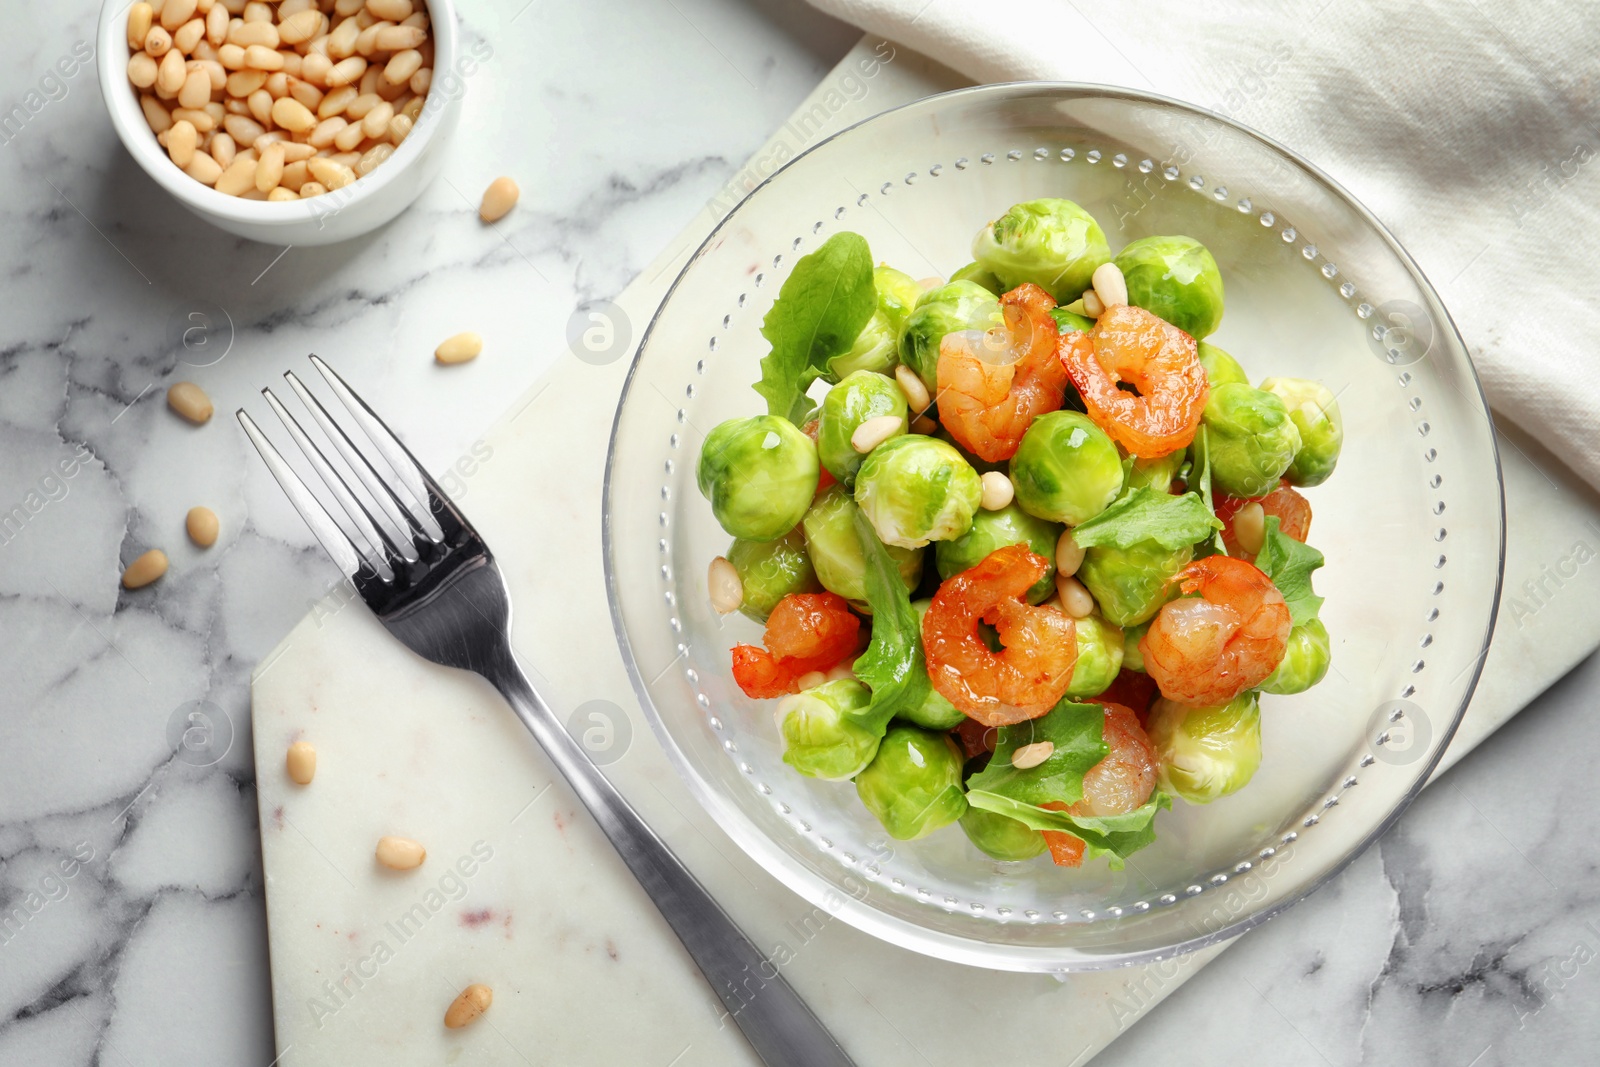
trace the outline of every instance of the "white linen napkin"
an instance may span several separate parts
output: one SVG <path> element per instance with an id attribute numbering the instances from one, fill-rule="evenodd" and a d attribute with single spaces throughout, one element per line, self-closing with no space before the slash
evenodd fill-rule
<path id="1" fill-rule="evenodd" d="M 810 0 L 824 11 L 918 51 L 980 82 L 1035 79 L 1099 82 L 1149 90 L 1207 107 L 1261 131 L 1300 152 L 1353 192 L 1393 230 L 1438 290 L 1471 352 L 1494 409 L 1545 444 L 1594 486 L 1600 485 L 1600 203 L 1592 161 L 1600 150 L 1599 4 L 1540 4 L 1536 0 L 1351 2 L 1344 0 L 1150 0 L 1134 5 L 1075 0 Z"/>

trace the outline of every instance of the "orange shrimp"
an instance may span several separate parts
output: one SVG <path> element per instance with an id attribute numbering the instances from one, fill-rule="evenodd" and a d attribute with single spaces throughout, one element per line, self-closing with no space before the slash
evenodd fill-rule
<path id="1" fill-rule="evenodd" d="M 1027 282 L 1000 297 L 1006 326 L 983 333 L 967 330 L 946 335 L 941 343 L 937 366 L 939 420 L 959 445 L 989 463 L 1011 459 L 1033 418 L 1062 407 L 1067 374 L 1057 357 L 1058 330 L 1050 311 L 1056 303 L 1042 288 Z"/>
<path id="2" fill-rule="evenodd" d="M 1082 396 L 1088 415 L 1130 453 L 1141 458 L 1159 458 L 1191 443 L 1210 392 L 1194 338 L 1145 310 L 1125 305 L 1106 310 L 1090 333 L 1074 332 L 1060 338 L 1059 358 Z M 1134 386 L 1136 393 L 1119 388 L 1120 381 Z"/>
<path id="3" fill-rule="evenodd" d="M 1060 700 L 1070 682 L 1077 657 L 1075 627 L 1071 617 L 1055 607 L 1029 606 L 1023 598 L 1030 587 L 1048 572 L 1048 562 L 1021 544 L 1002 547 L 968 570 L 951 577 L 939 587 L 923 619 L 923 636 L 930 677 L 934 688 L 961 711 L 987 726 L 1005 726 L 1044 715 Z M 990 651 L 978 634 L 979 619 L 995 625 L 1004 648 L 998 654 Z"/>
<path id="4" fill-rule="evenodd" d="M 1224 522 L 1222 536 L 1229 555 L 1252 562 L 1255 554 L 1245 550 L 1239 542 L 1235 531 L 1234 520 L 1239 510 L 1249 503 L 1260 503 L 1265 515 L 1279 518 L 1281 533 L 1304 544 L 1307 539 L 1312 518 L 1311 504 L 1284 480 L 1271 492 L 1259 498 L 1237 498 L 1218 493 L 1215 509 L 1216 516 Z"/>
<path id="5" fill-rule="evenodd" d="M 1140 642 L 1147 672 L 1168 699 L 1190 705 L 1221 705 L 1265 680 L 1283 659 L 1292 621 L 1285 601 L 1270 579 L 1252 564 L 1226 556 L 1212 556 L 1192 563 L 1179 573 L 1182 591 L 1201 594 L 1165 603 Z"/>
<path id="6" fill-rule="evenodd" d="M 1084 775 L 1082 799 L 1070 806 L 1060 802 L 1046 803 L 1043 807 L 1076 815 L 1101 817 L 1134 811 L 1148 801 L 1157 783 L 1158 763 L 1152 746 L 1134 711 L 1118 703 L 1105 702 L 1104 739 L 1110 750 L 1107 756 Z M 1065 831 L 1042 831 L 1054 861 L 1059 866 L 1076 867 L 1081 865 L 1085 846 L 1081 839 Z"/>
<path id="7" fill-rule="evenodd" d="M 851 657 L 859 648 L 860 621 L 850 610 L 846 601 L 834 593 L 789 594 L 780 600 L 768 618 L 764 638 L 766 647 L 739 644 L 732 649 L 732 668 L 736 682 L 747 696 L 758 700 L 797 692 L 799 677 L 813 671 L 825 671 Z"/>

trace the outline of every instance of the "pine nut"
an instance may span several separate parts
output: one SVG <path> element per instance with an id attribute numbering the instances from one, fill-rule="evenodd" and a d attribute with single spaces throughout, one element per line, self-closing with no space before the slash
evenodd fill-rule
<path id="1" fill-rule="evenodd" d="M 249 23 L 253 22 L 272 21 L 273 17 L 273 11 L 271 6 L 263 0 L 251 0 L 243 6 L 242 17 L 244 22 Z"/>
<path id="2" fill-rule="evenodd" d="M 438 362 L 444 364 L 456 364 L 474 359 L 481 353 L 483 346 L 483 339 L 477 332 L 466 331 L 452 336 L 440 344 L 435 351 L 435 357 Z"/>
<path id="3" fill-rule="evenodd" d="M 327 194 L 328 189 L 320 183 L 315 181 L 307 181 L 302 185 L 298 191 L 300 198 L 304 199 L 319 195 Z"/>
<path id="4" fill-rule="evenodd" d="M 1070 617 L 1077 619 L 1086 617 L 1093 612 L 1095 605 L 1093 598 L 1081 581 L 1073 576 L 1063 576 L 1058 573 L 1056 583 L 1063 609 Z"/>
<path id="5" fill-rule="evenodd" d="M 211 400 L 201 387 L 192 382 L 180 381 L 171 386 L 167 393 L 167 401 L 171 410 L 192 423 L 202 424 L 209 420 L 214 410 Z"/>
<path id="6" fill-rule="evenodd" d="M 1232 524 L 1234 537 L 1241 549 L 1253 556 L 1260 552 L 1264 544 L 1265 528 L 1265 511 L 1260 503 L 1253 501 L 1246 504 L 1235 513 Z"/>
<path id="7" fill-rule="evenodd" d="M 301 77 L 310 83 L 320 86 L 326 86 L 326 77 L 332 67 L 332 60 L 325 55 L 314 52 L 306 56 L 302 64 Z"/>
<path id="8" fill-rule="evenodd" d="M 172 118 L 167 109 L 156 99 L 148 95 L 141 95 L 140 100 L 141 108 L 149 126 L 158 135 L 169 130 L 172 124 Z"/>
<path id="9" fill-rule="evenodd" d="M 384 836 L 379 839 L 375 852 L 378 863 L 395 870 L 408 870 L 416 868 L 424 862 L 426 855 L 426 849 L 417 842 L 409 839 L 392 836 Z"/>
<path id="10" fill-rule="evenodd" d="M 303 133 L 315 127 L 316 123 L 315 117 L 305 104 L 292 97 L 285 97 L 274 102 L 271 111 L 271 116 L 275 124 L 294 133 Z"/>
<path id="11" fill-rule="evenodd" d="M 311 784 L 316 771 L 317 759 L 316 749 L 308 742 L 298 741 L 290 745 L 286 754 L 286 772 L 292 781 L 302 786 Z"/>
<path id="12" fill-rule="evenodd" d="M 1076 574 L 1084 559 L 1084 549 L 1077 545 L 1070 530 L 1064 530 L 1058 539 L 1055 554 L 1055 562 L 1058 575 L 1070 577 Z"/>
<path id="13" fill-rule="evenodd" d="M 285 152 L 282 143 L 273 143 L 262 149 L 255 176 L 255 187 L 265 194 L 277 187 L 280 182 L 285 162 Z"/>
<path id="14" fill-rule="evenodd" d="M 362 123 L 351 123 L 336 133 L 333 141 L 334 147 L 343 152 L 349 152 L 355 150 L 366 139 Z"/>
<path id="15" fill-rule="evenodd" d="M 798 688 L 802 691 L 816 688 L 828 682 L 828 676 L 822 671 L 811 671 L 803 674 L 796 681 Z"/>
<path id="16" fill-rule="evenodd" d="M 329 190 L 336 190 L 353 183 L 356 179 L 354 172 L 348 166 L 334 160 L 314 157 L 307 161 L 309 169 L 316 180 Z"/>
<path id="17" fill-rule="evenodd" d="M 1025 745 L 1020 747 L 1013 752 L 1011 759 L 1013 767 L 1023 770 L 1035 767 L 1043 763 L 1053 754 L 1055 746 L 1051 741 L 1046 740 Z"/>
<path id="18" fill-rule="evenodd" d="M 196 46 L 203 37 L 205 26 L 203 19 L 195 18 L 181 26 L 174 32 L 173 37 L 174 48 L 186 54 L 190 54 L 194 52 Z"/>
<path id="19" fill-rule="evenodd" d="M 180 167 L 187 167 L 194 158 L 198 141 L 198 136 L 195 126 L 187 121 L 177 121 L 167 133 L 166 147 L 170 158 Z"/>
<path id="20" fill-rule="evenodd" d="M 206 185 L 213 186 L 222 173 L 222 167 L 211 154 L 197 151 L 189 163 L 184 169 L 189 176 Z"/>
<path id="21" fill-rule="evenodd" d="M 310 133 L 307 139 L 312 146 L 319 148 L 326 148 L 332 144 L 335 136 L 348 125 L 348 121 L 341 116 L 336 115 L 320 122 Z"/>
<path id="22" fill-rule="evenodd" d="M 938 432 L 939 424 L 931 417 L 924 415 L 917 417 L 912 424 L 913 432 L 925 436 L 932 436 Z"/>
<path id="23" fill-rule="evenodd" d="M 852 663 L 846 662 L 837 665 L 826 672 L 826 680 L 830 682 L 845 679 L 855 680 L 856 676 L 854 672 Z"/>
<path id="24" fill-rule="evenodd" d="M 410 133 L 414 124 L 414 119 L 406 114 L 396 115 L 391 121 L 388 133 L 390 140 L 397 146 L 403 142 Z M 495 221 L 499 216 L 494 219 L 485 219 L 485 221 Z M 480 208 L 480 217 L 482 217 L 482 208 Z"/>
<path id="25" fill-rule="evenodd" d="M 230 97 L 243 98 L 264 86 L 267 75 L 265 71 L 242 69 L 229 74 L 225 83 L 225 91 Z"/>
<path id="26" fill-rule="evenodd" d="M 278 25 L 277 30 L 281 44 L 296 45 L 312 38 L 321 27 L 322 13 L 315 9 L 306 9 L 291 15 Z"/>
<path id="27" fill-rule="evenodd" d="M 197 506 L 190 509 L 186 516 L 186 531 L 191 540 L 200 547 L 209 547 L 216 542 L 220 526 L 218 518 L 212 510 L 203 506 Z"/>
<path id="28" fill-rule="evenodd" d="M 902 364 L 895 367 L 895 378 L 908 403 L 910 410 L 914 413 L 920 413 L 927 409 L 931 401 L 927 388 L 915 371 Z"/>
<path id="29" fill-rule="evenodd" d="M 1104 314 L 1105 308 L 1102 302 L 1093 289 L 1085 291 L 1081 299 L 1085 316 L 1092 319 L 1097 319 Z"/>
<path id="30" fill-rule="evenodd" d="M 160 549 L 151 549 L 141 555 L 128 566 L 123 573 L 121 580 L 123 587 L 130 590 L 137 589 L 155 582 L 165 574 L 168 568 L 168 558 Z"/>
<path id="31" fill-rule="evenodd" d="M 317 109 L 317 118 L 326 119 L 341 115 L 357 99 L 358 91 L 354 86 L 343 86 L 329 91 L 323 98 Z"/>
<path id="32" fill-rule="evenodd" d="M 271 123 L 271 110 L 273 99 L 267 89 L 263 87 L 249 94 L 245 101 L 250 114 L 265 130 Z M 263 133 L 257 137 L 258 141 L 267 134 Z"/>
<path id="33" fill-rule="evenodd" d="M 253 145 L 256 138 L 266 132 L 263 127 L 252 118 L 246 115 L 230 115 L 224 121 L 224 127 L 238 145 L 242 147 L 249 147 Z"/>
<path id="34" fill-rule="evenodd" d="M 361 119 L 360 127 L 367 138 L 378 139 L 384 134 L 394 114 L 394 108 L 388 102 L 381 102 Z"/>
<path id="35" fill-rule="evenodd" d="M 358 174 L 365 176 L 390 157 L 394 151 L 394 147 L 387 143 L 378 143 L 364 153 L 355 168 Z"/>
<path id="36" fill-rule="evenodd" d="M 227 42 L 243 47 L 258 46 L 276 50 L 280 43 L 278 27 L 269 21 L 241 22 L 238 26 L 230 25 L 227 37 Z"/>
<path id="37" fill-rule="evenodd" d="M 311 158 L 316 154 L 316 150 L 311 145 L 297 142 L 288 142 L 284 143 L 286 165 L 291 165 L 295 163 L 303 163 Z"/>
<path id="38" fill-rule="evenodd" d="M 160 16 L 161 26 L 170 32 L 181 26 L 192 18 L 196 9 L 196 0 L 167 0 L 160 6 Z"/>
<path id="39" fill-rule="evenodd" d="M 283 69 L 284 63 L 282 55 L 274 49 L 259 45 L 252 44 L 245 48 L 245 58 L 246 68 L 264 71 L 277 71 Z"/>
<path id="40" fill-rule="evenodd" d="M 1093 289 L 1103 307 L 1107 309 L 1128 304 L 1128 292 L 1125 279 L 1119 267 L 1113 262 L 1108 261 L 1095 269 L 1092 276 Z"/>
<path id="41" fill-rule="evenodd" d="M 411 91 L 419 96 L 425 96 L 431 88 L 432 72 L 431 68 L 425 67 L 414 73 L 408 83 L 408 87 Z"/>
<path id="42" fill-rule="evenodd" d="M 232 44 L 224 44 L 217 48 L 217 61 L 226 69 L 230 71 L 243 70 L 245 63 L 245 51 L 243 47 Z"/>
<path id="43" fill-rule="evenodd" d="M 160 26 L 154 26 L 148 32 L 145 39 L 143 48 L 146 53 L 154 58 L 161 59 L 168 53 L 172 46 L 171 34 Z"/>
<path id="44" fill-rule="evenodd" d="M 212 139 L 209 152 L 219 165 L 224 169 L 233 163 L 237 153 L 237 147 L 231 135 L 224 132 L 215 135 Z"/>
<path id="45" fill-rule="evenodd" d="M 885 415 L 869 419 L 860 424 L 853 433 L 850 440 L 852 448 L 858 453 L 864 455 L 891 438 L 902 433 L 904 428 L 904 420 L 898 415 Z"/>
<path id="46" fill-rule="evenodd" d="M 1006 474 L 996 471 L 991 471 L 983 474 L 980 479 L 981 485 L 981 506 L 984 510 L 995 511 L 1003 509 L 1011 503 L 1014 497 L 1014 485 Z"/>
<path id="47" fill-rule="evenodd" d="M 449 1006 L 444 1017 L 445 1027 L 452 1029 L 459 1029 L 474 1021 L 485 1013 L 492 1003 L 494 993 L 488 986 L 475 983 L 465 988 Z"/>
<path id="48" fill-rule="evenodd" d="M 267 200 L 273 202 L 299 200 L 299 193 L 294 190 L 280 185 L 274 188 L 268 193 Z"/>
<path id="49" fill-rule="evenodd" d="M 735 566 L 726 557 L 718 556 L 712 560 L 708 570 L 708 583 L 709 599 L 714 610 L 720 615 L 726 615 L 738 610 L 742 606 L 743 598 L 742 582 Z"/>
<path id="50" fill-rule="evenodd" d="M 175 95 L 184 85 L 187 75 L 184 54 L 174 50 L 168 50 L 159 63 L 156 84 L 157 90 Z"/>
<path id="51" fill-rule="evenodd" d="M 129 10 L 127 32 L 127 41 L 131 51 L 144 48 L 146 38 L 153 24 L 153 11 L 150 3 L 140 2 L 134 4 Z"/>
<path id="52" fill-rule="evenodd" d="M 214 48 L 219 48 L 226 43 L 226 37 L 229 21 L 227 10 L 220 4 L 214 4 L 206 17 L 206 40 Z"/>
<path id="53" fill-rule="evenodd" d="M 155 84 L 158 72 L 158 64 L 149 54 L 139 51 L 130 56 L 127 70 L 129 81 L 138 88 L 147 89 Z"/>
<path id="54" fill-rule="evenodd" d="M 375 35 L 375 45 L 378 51 L 396 52 L 409 49 L 415 49 L 427 40 L 427 32 L 417 27 L 396 25 L 380 28 Z"/>
<path id="55" fill-rule="evenodd" d="M 494 180 L 488 187 L 483 195 L 480 207 L 480 218 L 486 222 L 495 222 L 502 218 L 515 206 L 520 194 L 517 184 L 509 177 L 503 176 Z M 405 132 L 409 133 L 411 124 L 407 123 Z M 397 143 L 404 138 L 395 137 Z M 395 129 L 392 123 L 391 132 Z"/>
<path id="56" fill-rule="evenodd" d="M 419 51 L 411 48 L 393 55 L 383 70 L 383 79 L 394 85 L 405 83 L 422 67 L 422 57 Z"/>

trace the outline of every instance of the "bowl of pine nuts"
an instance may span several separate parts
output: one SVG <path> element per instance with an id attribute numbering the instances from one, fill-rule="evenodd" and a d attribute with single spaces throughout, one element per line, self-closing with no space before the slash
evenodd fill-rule
<path id="1" fill-rule="evenodd" d="M 457 122 L 466 79 L 476 72 L 478 58 L 462 54 L 451 0 L 121 0 L 105 0 L 98 30 L 98 62 L 102 92 L 118 136 L 145 172 L 190 211 L 227 232 L 273 244 L 320 245 L 353 238 L 381 226 L 407 207 L 436 176 Z"/>

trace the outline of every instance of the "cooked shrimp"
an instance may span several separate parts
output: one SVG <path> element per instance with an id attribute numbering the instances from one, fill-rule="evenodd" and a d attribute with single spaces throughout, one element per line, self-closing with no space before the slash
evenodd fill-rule
<path id="1" fill-rule="evenodd" d="M 935 689 L 964 713 L 987 726 L 1004 726 L 1045 715 L 1061 698 L 1069 683 L 1078 657 L 1073 619 L 1057 608 L 1027 605 L 1023 595 L 1048 572 L 1048 562 L 1021 544 L 1002 547 L 968 570 L 951 577 L 939 587 L 923 619 L 923 636 L 929 673 Z M 998 654 L 990 651 L 978 634 L 979 619 L 995 625 L 1004 648 Z"/>
<path id="2" fill-rule="evenodd" d="M 1049 311 L 1056 303 L 1042 288 L 1027 282 L 1001 297 L 1005 326 L 985 333 L 973 330 L 947 334 L 941 342 L 937 365 L 938 407 L 941 422 L 958 444 L 989 463 L 1011 459 L 1033 418 L 1062 406 L 1067 374 L 1056 355 L 1059 331 Z"/>
<path id="3" fill-rule="evenodd" d="M 1280 481 L 1280 485 L 1264 496 L 1256 498 L 1237 498 L 1219 494 L 1216 499 L 1215 513 L 1224 523 L 1222 536 L 1229 555 L 1252 562 L 1256 553 L 1245 550 L 1240 542 L 1235 524 L 1235 518 L 1241 509 L 1251 503 L 1259 504 L 1265 516 L 1274 516 L 1279 519 L 1280 531 L 1287 536 L 1303 543 L 1307 540 L 1312 517 L 1310 502 L 1284 481 Z"/>
<path id="4" fill-rule="evenodd" d="M 1271 580 L 1252 564 L 1226 556 L 1211 556 L 1191 564 L 1178 574 L 1183 592 L 1201 594 L 1165 603 L 1139 643 L 1147 671 L 1166 698 L 1190 705 L 1221 705 L 1266 679 L 1283 659 L 1291 626 L 1289 608 Z"/>
<path id="5" fill-rule="evenodd" d="M 1158 764 L 1153 748 L 1134 711 L 1120 704 L 1103 703 L 1105 711 L 1104 739 L 1110 750 L 1107 756 L 1084 775 L 1082 799 L 1069 806 L 1059 802 L 1044 804 L 1045 808 L 1064 811 L 1074 815 L 1102 817 L 1134 811 L 1148 801 L 1157 784 Z M 1059 866 L 1076 867 L 1082 863 L 1085 842 L 1071 834 L 1063 831 L 1043 831 L 1054 862 Z"/>
<path id="6" fill-rule="evenodd" d="M 849 609 L 847 602 L 835 593 L 788 594 L 779 601 L 767 620 L 764 647 L 740 644 L 731 651 L 734 678 L 746 695 L 759 700 L 797 692 L 799 677 L 813 671 L 825 672 L 853 655 L 859 648 L 860 621 Z"/>
<path id="7" fill-rule="evenodd" d="M 1159 458 L 1191 443 L 1210 392 L 1194 338 L 1141 308 L 1125 305 L 1106 310 L 1090 333 L 1076 332 L 1063 336 L 1059 344 L 1060 360 L 1081 394 L 1089 416 L 1130 453 L 1141 458 Z M 1135 387 L 1137 394 L 1118 387 L 1122 381 Z"/>

